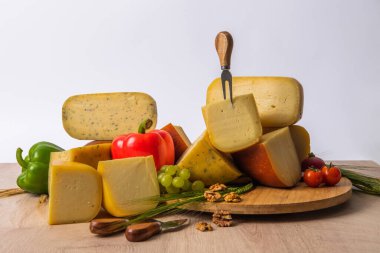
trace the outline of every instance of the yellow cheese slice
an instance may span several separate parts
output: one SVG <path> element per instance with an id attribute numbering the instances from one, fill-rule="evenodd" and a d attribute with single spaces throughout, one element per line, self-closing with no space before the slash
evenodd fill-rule
<path id="1" fill-rule="evenodd" d="M 258 142 L 262 134 L 262 127 L 254 98 L 252 94 L 247 94 L 234 97 L 232 103 L 228 100 L 224 100 L 208 104 L 202 108 L 202 111 L 211 143 L 214 147 L 223 152 L 228 153 L 236 152 L 253 145 Z"/>
<path id="2" fill-rule="evenodd" d="M 147 157 L 137 157 L 104 161 L 99 162 L 98 170 L 102 177 L 103 185 L 103 206 L 112 216 L 121 217 L 135 215 L 139 214 L 149 209 L 156 207 L 158 203 L 154 198 L 160 195 L 159 186 L 153 156 L 149 156 Z"/>
<path id="3" fill-rule="evenodd" d="M 241 173 L 234 165 L 229 158 L 219 151 L 212 146 L 209 139 L 207 131 L 205 131 L 185 152 L 178 161 L 177 165 L 182 168 L 186 168 L 190 170 L 191 174 L 190 181 L 201 180 L 207 185 L 211 185 L 217 183 L 226 183 L 231 181 L 239 177 Z"/>
<path id="4" fill-rule="evenodd" d="M 62 224 L 87 222 L 95 218 L 99 211 L 100 211 L 102 198 L 102 185 L 101 178 L 97 171 L 87 165 L 74 162 L 61 162 L 57 161 L 50 165 L 49 194 L 48 223 L 51 224 Z"/>
<path id="5" fill-rule="evenodd" d="M 104 93 L 80 95 L 69 97 L 65 102 L 62 109 L 62 119 L 64 128 L 68 134 L 74 138 L 82 140 L 111 140 L 119 135 L 128 133 L 137 132 L 140 124 L 147 119 L 151 119 L 153 123 L 150 129 L 154 129 L 157 121 L 157 110 L 155 100 L 147 94 L 136 92 L 126 92 L 122 93 Z"/>
<path id="6" fill-rule="evenodd" d="M 107 160 L 111 160 L 111 143 L 106 143 L 102 144 L 99 144 L 87 146 L 79 147 L 64 151 L 60 152 L 52 152 L 50 156 L 50 162 L 59 161 L 69 161 L 83 163 L 91 166 L 96 169 L 99 161 Z"/>
<path id="7" fill-rule="evenodd" d="M 295 185 L 299 181 L 301 174 L 300 164 L 293 141 L 290 134 L 289 128 L 285 127 L 263 135 L 260 141 L 260 143 L 242 151 L 237 152 L 232 155 L 239 169 L 243 170 L 247 175 L 265 185 L 273 187 L 290 187 Z"/>
<path id="8" fill-rule="evenodd" d="M 307 130 L 303 127 L 299 125 L 293 125 L 289 126 L 290 133 L 296 149 L 299 160 L 301 162 L 308 157 L 308 156 L 311 151 L 310 140 L 310 136 Z M 264 128 L 263 131 L 264 134 L 267 133 L 280 129 L 278 128 Z"/>
<path id="9" fill-rule="evenodd" d="M 285 77 L 233 77 L 233 97 L 250 93 L 254 95 L 261 121 L 262 127 L 282 127 L 291 125 L 297 122 L 302 117 L 303 107 L 303 89 L 300 83 L 296 79 Z M 216 78 L 209 86 L 207 90 L 207 95 L 206 104 L 208 104 L 223 100 L 223 97 L 220 78 Z"/>

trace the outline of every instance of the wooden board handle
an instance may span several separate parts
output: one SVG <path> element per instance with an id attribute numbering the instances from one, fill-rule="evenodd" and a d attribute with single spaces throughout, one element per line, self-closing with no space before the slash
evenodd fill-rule
<path id="1" fill-rule="evenodd" d="M 148 223 L 143 223 L 135 224 L 128 226 L 125 232 L 125 235 L 128 241 L 135 242 L 137 242 L 144 241 L 157 234 L 161 232 L 161 224 L 158 222 L 146 222 Z"/>
<path id="2" fill-rule="evenodd" d="M 230 33 L 226 31 L 224 31 L 218 33 L 215 39 L 215 45 L 219 59 L 221 67 L 221 69 L 230 69 L 231 56 L 233 47 L 233 39 Z"/>

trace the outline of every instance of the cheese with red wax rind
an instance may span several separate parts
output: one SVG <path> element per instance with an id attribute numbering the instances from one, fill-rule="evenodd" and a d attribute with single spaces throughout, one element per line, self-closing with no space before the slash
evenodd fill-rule
<path id="1" fill-rule="evenodd" d="M 301 169 L 300 164 L 294 144 L 288 126 L 263 135 L 259 143 L 247 149 L 232 154 L 234 160 L 238 168 L 252 178 L 264 185 L 272 187 L 291 187 L 295 185 L 299 182 L 301 175 Z"/>
<path id="2" fill-rule="evenodd" d="M 303 126 L 297 125 L 290 125 L 289 128 L 297 153 L 300 162 L 301 162 L 308 157 L 308 156 L 311 151 L 310 140 L 310 136 L 308 132 Z M 263 132 L 264 134 L 280 129 L 278 128 L 263 128 Z"/>

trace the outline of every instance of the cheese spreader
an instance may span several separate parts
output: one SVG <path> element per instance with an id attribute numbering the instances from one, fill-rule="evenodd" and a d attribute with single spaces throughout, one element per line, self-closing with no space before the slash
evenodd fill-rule
<path id="1" fill-rule="evenodd" d="M 150 222 L 141 223 L 133 224 L 127 227 L 125 231 L 125 235 L 128 241 L 135 242 L 145 241 L 153 236 L 162 232 L 171 231 L 178 229 L 184 226 L 188 225 L 188 219 L 177 219 L 179 220 L 175 220 L 164 222 L 162 222 L 157 220 Z"/>
<path id="2" fill-rule="evenodd" d="M 228 82 L 229 86 L 229 92 L 231 104 L 233 102 L 232 87 L 232 76 L 230 72 L 230 67 L 231 57 L 233 46 L 233 39 L 230 33 L 226 31 L 223 31 L 218 33 L 215 39 L 215 45 L 217 53 L 219 58 L 220 64 L 222 70 L 221 77 L 222 86 L 224 99 L 226 99 L 226 82 Z"/>
<path id="3" fill-rule="evenodd" d="M 179 228 L 188 224 L 188 219 L 182 219 L 163 222 L 154 219 L 150 219 L 143 223 L 138 223 L 129 225 L 127 219 L 119 218 L 99 218 L 91 221 L 90 224 L 90 231 L 94 234 L 105 236 L 111 235 L 125 230 L 125 235 L 127 240 L 135 242 L 140 241 L 146 240 L 155 235 L 162 232 L 174 230 Z"/>

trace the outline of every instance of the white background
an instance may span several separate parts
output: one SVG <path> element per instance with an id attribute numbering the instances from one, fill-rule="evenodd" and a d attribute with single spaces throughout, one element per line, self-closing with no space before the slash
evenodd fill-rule
<path id="1" fill-rule="evenodd" d="M 0 162 L 15 162 L 15 151 L 18 146 L 26 150 L 34 143 L 43 140 L 51 141 L 67 149 L 85 143 L 73 139 L 66 134 L 61 123 L 61 107 L 66 98 L 74 94 L 122 91 L 140 91 L 150 93 L 157 100 L 159 115 L 159 127 L 169 122 L 182 125 L 192 141 L 205 129 L 200 109 L 204 102 L 207 85 L 220 74 L 219 64 L 214 46 L 214 38 L 218 31 L 229 30 L 234 38 L 234 50 L 232 58 L 232 74 L 238 76 L 246 75 L 267 76 L 292 76 L 303 84 L 305 94 L 304 117 L 299 123 L 307 128 L 311 134 L 313 151 L 327 159 L 368 159 L 380 161 L 380 1 L 373 0 L 279 1 L 184 0 L 160 1 L 104 1 L 0 0 Z"/>

